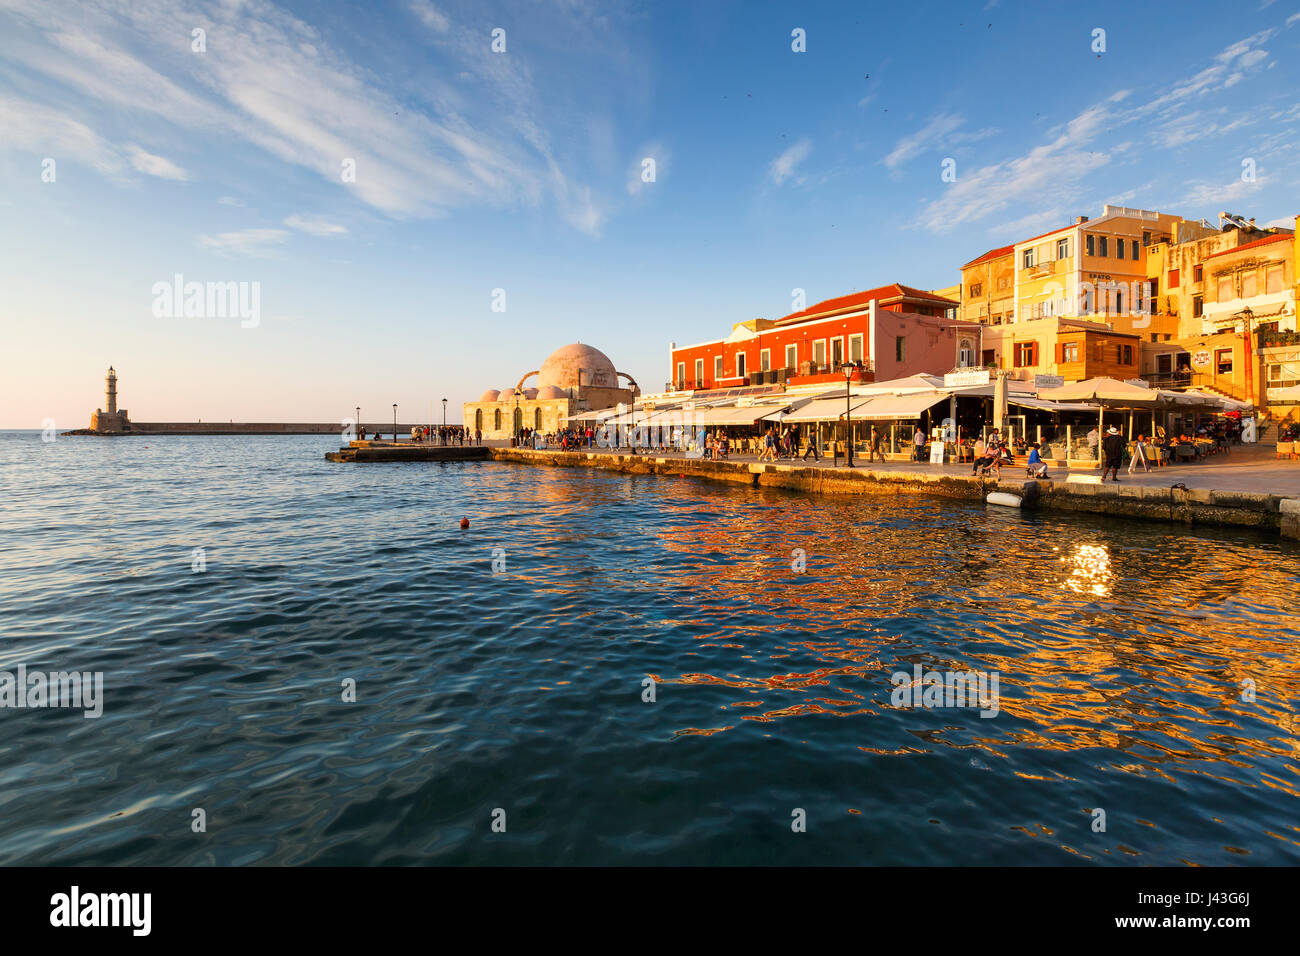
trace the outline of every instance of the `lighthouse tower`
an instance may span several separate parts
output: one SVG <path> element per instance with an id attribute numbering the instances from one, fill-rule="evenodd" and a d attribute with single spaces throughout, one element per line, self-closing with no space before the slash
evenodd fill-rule
<path id="1" fill-rule="evenodd" d="M 130 431 L 129 417 L 125 409 L 119 410 L 117 404 L 117 376 L 114 368 L 110 366 L 106 376 L 106 409 L 97 409 L 91 418 L 90 431 L 101 434 L 120 433 Z"/>
<path id="2" fill-rule="evenodd" d="M 113 416 L 117 414 L 117 377 L 114 369 L 111 365 L 107 372 L 106 383 L 106 409 L 108 415 Z"/>

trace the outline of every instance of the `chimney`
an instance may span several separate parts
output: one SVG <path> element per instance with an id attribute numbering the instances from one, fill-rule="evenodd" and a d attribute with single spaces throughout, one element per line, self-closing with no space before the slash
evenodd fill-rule
<path id="1" fill-rule="evenodd" d="M 1076 225 L 1084 223 L 1090 220 L 1088 216 L 1078 216 L 1075 220 Z"/>

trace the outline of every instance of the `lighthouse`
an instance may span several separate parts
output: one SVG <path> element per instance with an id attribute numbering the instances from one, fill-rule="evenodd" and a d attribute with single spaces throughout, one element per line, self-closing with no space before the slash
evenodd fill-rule
<path id="1" fill-rule="evenodd" d="M 99 434 L 113 434 L 131 431 L 127 410 L 118 410 L 117 399 L 117 373 L 111 365 L 105 379 L 106 408 L 96 410 L 92 417 L 89 431 Z"/>
<path id="2" fill-rule="evenodd" d="M 111 365 L 107 372 L 106 381 L 106 409 L 108 415 L 113 416 L 117 414 L 117 377 L 114 369 Z"/>

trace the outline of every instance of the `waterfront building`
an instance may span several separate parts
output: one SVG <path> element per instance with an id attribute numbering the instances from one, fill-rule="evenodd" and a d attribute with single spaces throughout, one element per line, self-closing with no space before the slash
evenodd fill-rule
<path id="1" fill-rule="evenodd" d="M 863 364 L 855 380 L 862 382 L 901 378 L 921 373 L 941 374 L 957 367 L 971 367 L 977 363 L 980 326 L 948 318 L 948 312 L 960 305 L 955 300 L 897 283 L 827 300 L 775 320 L 762 318 L 736 323 L 727 337 L 686 346 L 670 345 L 670 391 L 703 390 L 763 386 L 831 385 L 844 382 L 840 368 L 847 363 Z"/>
<path id="2" fill-rule="evenodd" d="M 1077 217 L 1074 223 L 1015 244 L 1015 322 L 1054 316 L 1083 317 L 1112 325 L 1117 332 L 1173 337 L 1177 333 L 1176 322 L 1159 323 L 1146 309 L 1150 291 L 1145 255 L 1149 245 L 1171 236 L 1181 219 L 1176 215 L 1106 204 L 1100 218 Z"/>
<path id="3" fill-rule="evenodd" d="M 617 371 L 612 361 L 598 349 L 579 342 L 556 349 L 537 370 L 525 373 L 513 387 L 486 390 L 477 401 L 464 403 L 462 420 L 471 431 L 480 429 L 485 439 L 508 439 L 527 427 L 542 433 L 553 433 L 563 426 L 568 418 L 579 413 L 624 404 L 631 405 L 640 394 L 640 389 L 630 375 Z M 535 375 L 536 384 L 528 384 Z M 626 379 L 626 385 L 620 385 L 620 379 Z"/>
<path id="4" fill-rule="evenodd" d="M 1098 377 L 1111 377 L 1122 381 L 1138 377 L 1141 359 L 1141 337 L 1136 333 L 1118 331 L 1109 324 L 1077 318 L 1049 316 L 984 328 L 981 364 L 986 367 L 1007 370 L 1010 379 L 1021 381 L 1034 380 L 1041 376 L 1058 376 L 1067 383 Z"/>
<path id="5" fill-rule="evenodd" d="M 999 325 L 1015 321 L 1015 244 L 992 249 L 961 267 L 961 308 L 958 315 L 961 320 L 988 325 Z"/>

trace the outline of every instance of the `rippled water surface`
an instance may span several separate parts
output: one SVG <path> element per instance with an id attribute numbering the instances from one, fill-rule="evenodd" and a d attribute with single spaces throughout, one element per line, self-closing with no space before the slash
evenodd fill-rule
<path id="1" fill-rule="evenodd" d="M 0 862 L 34 864 L 782 863 L 803 864 L 1294 864 L 1300 861 L 1300 761 L 1297 732 L 1300 547 L 1257 532 L 1189 533 L 1176 526 L 1008 511 L 921 497 L 823 498 L 702 482 L 498 463 L 337 465 L 321 460 L 332 438 L 63 438 L 45 445 L 37 433 L 0 433 L 0 669 L 103 671 L 105 707 L 99 720 L 68 709 L 0 709 Z M 996 672 L 1000 712 L 895 706 L 891 674 L 923 669 Z M 206 811 L 207 833 L 191 832 L 194 809 Z M 791 570 L 795 548 L 806 552 L 806 572 Z M 491 831 L 496 808 L 505 811 L 506 833 Z M 346 679 L 356 680 L 356 702 L 341 700 Z"/>

